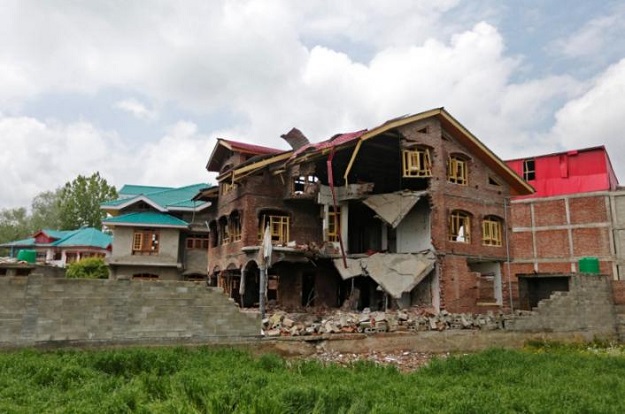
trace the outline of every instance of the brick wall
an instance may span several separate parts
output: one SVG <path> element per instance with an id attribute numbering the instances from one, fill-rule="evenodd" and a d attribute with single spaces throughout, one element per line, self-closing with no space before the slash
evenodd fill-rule
<path id="1" fill-rule="evenodd" d="M 92 280 L 60 279 L 47 278 L 40 276 L 23 277 L 0 277 L 0 290 L 4 293 L 0 303 L 0 347 L 28 346 L 60 343 L 95 344 L 149 344 L 192 343 L 225 343 L 252 340 L 260 334 L 260 324 L 256 315 L 243 313 L 217 289 L 187 282 L 166 281 Z"/>

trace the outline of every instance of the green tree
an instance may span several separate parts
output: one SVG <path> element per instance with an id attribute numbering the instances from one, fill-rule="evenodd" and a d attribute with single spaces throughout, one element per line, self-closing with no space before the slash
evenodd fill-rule
<path id="1" fill-rule="evenodd" d="M 4 243 L 26 238 L 31 234 L 30 221 L 26 208 L 21 207 L 20 208 L 6 209 L 0 210 L 0 243 Z"/>
<path id="2" fill-rule="evenodd" d="M 67 268 L 66 275 L 67 278 L 97 279 L 107 279 L 109 274 L 107 265 L 102 258 L 85 258 L 77 262 L 69 264 Z"/>
<path id="3" fill-rule="evenodd" d="M 46 191 L 39 194 L 33 199 L 31 206 L 30 226 L 32 232 L 44 229 L 61 229 L 60 202 L 60 188 L 53 191 Z"/>
<path id="4" fill-rule="evenodd" d="M 100 176 L 99 171 L 88 177 L 80 175 L 72 181 L 67 183 L 60 189 L 59 202 L 60 225 L 62 230 L 75 229 L 84 226 L 93 227 L 99 229 L 102 227 L 102 220 L 107 215 L 104 211 L 100 209 L 100 204 L 105 201 L 118 198 L 117 192 L 114 186 L 109 185 L 105 179 Z"/>

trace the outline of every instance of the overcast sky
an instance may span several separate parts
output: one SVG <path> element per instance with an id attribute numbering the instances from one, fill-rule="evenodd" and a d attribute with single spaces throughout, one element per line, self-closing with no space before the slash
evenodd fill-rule
<path id="1" fill-rule="evenodd" d="M 297 126 L 315 143 L 338 133 L 373 127 L 390 118 L 443 106 L 503 159 L 605 144 L 621 182 L 625 183 L 625 2 L 573 0 L 426 0 L 347 0 L 306 1 L 284 0 L 167 0 L 159 1 L 105 0 L 0 0 L 0 208 L 28 207 L 36 194 L 56 188 L 80 174 L 89 175 L 96 171 L 118 188 L 127 183 L 166 186 L 178 186 L 214 180 L 204 169 L 216 136 L 287 149 L 280 135 Z"/>

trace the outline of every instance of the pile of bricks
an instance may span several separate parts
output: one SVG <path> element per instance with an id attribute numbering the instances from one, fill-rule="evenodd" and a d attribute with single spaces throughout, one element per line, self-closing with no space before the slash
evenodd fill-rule
<path id="1" fill-rule="evenodd" d="M 439 313 L 418 308 L 413 308 L 406 310 L 398 310 L 383 312 L 375 312 L 365 309 L 360 313 L 337 311 L 321 315 L 316 315 L 304 313 L 287 313 L 283 311 L 277 311 L 262 320 L 263 334 L 270 337 L 285 336 L 303 336 L 342 333 L 363 333 L 368 334 L 390 332 L 413 331 L 441 331 L 449 329 L 477 329 L 488 330 L 503 329 L 504 315 L 491 312 L 487 314 L 452 314 L 444 310 Z"/>

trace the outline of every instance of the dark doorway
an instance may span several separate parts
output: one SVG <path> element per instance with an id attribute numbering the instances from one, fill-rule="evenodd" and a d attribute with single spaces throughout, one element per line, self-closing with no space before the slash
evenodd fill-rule
<path id="1" fill-rule="evenodd" d="M 315 288 L 315 272 L 305 271 L 302 275 L 302 300 L 301 305 L 304 307 L 314 306 L 315 304 L 316 291 Z"/>
<path id="2" fill-rule="evenodd" d="M 569 291 L 570 275 L 539 274 L 531 275 L 518 275 L 519 283 L 519 307 L 523 310 L 530 310 L 538 305 L 541 300 L 548 299 L 554 292 L 561 291 L 565 292 Z"/>

